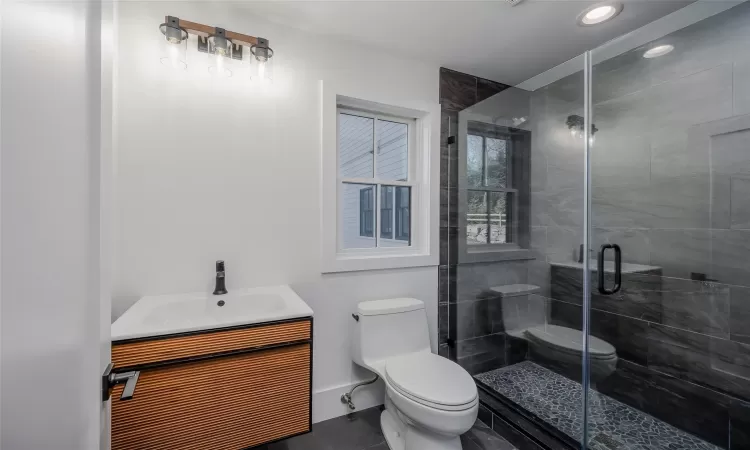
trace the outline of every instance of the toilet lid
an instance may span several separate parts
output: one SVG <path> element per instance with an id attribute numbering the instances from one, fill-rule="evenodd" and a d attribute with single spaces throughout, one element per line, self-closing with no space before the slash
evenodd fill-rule
<path id="1" fill-rule="evenodd" d="M 477 388 L 471 376 L 459 365 L 443 357 L 430 353 L 411 354 L 397 357 L 387 360 L 385 370 L 387 378 L 393 387 L 413 398 L 438 405 L 453 406 L 467 405 L 477 398 Z"/>
<path id="2" fill-rule="evenodd" d="M 528 338 L 566 352 L 579 354 L 583 352 L 583 334 L 581 331 L 565 327 L 553 325 L 543 325 L 526 329 L 526 334 Z M 615 347 L 605 341 L 590 335 L 589 338 L 589 355 L 594 358 L 604 358 L 613 356 L 616 352 Z"/>

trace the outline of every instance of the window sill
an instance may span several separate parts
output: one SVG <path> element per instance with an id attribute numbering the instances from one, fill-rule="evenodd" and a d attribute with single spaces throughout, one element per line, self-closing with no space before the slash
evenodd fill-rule
<path id="1" fill-rule="evenodd" d="M 439 256 L 422 253 L 408 252 L 401 253 L 389 252 L 390 253 L 356 254 L 349 255 L 345 254 L 338 254 L 333 260 L 325 262 L 322 273 L 332 273 L 362 271 L 373 270 L 396 269 L 416 267 L 423 267 L 438 266 L 439 262 Z"/>
<path id="2" fill-rule="evenodd" d="M 460 255 L 459 259 L 459 263 L 495 262 L 510 261 L 532 260 L 535 259 L 531 251 L 526 249 L 521 248 L 501 250 L 487 250 L 473 249 L 469 248 L 465 253 Z"/>

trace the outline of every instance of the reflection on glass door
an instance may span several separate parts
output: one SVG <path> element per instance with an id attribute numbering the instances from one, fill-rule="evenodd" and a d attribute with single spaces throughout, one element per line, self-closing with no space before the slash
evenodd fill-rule
<path id="1" fill-rule="evenodd" d="M 598 449 L 622 448 L 679 449 L 750 448 L 750 338 L 750 258 L 750 95 L 750 58 L 747 51 L 750 5 L 744 4 L 611 58 L 607 45 L 593 52 L 591 125 L 597 130 L 590 151 L 590 238 L 596 261 L 591 282 L 590 311 L 590 364 L 593 392 L 588 405 L 588 447 Z"/>

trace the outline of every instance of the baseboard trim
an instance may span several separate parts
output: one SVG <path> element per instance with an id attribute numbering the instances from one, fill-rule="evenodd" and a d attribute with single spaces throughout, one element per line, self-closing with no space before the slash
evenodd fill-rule
<path id="1" fill-rule="evenodd" d="M 312 422 L 316 423 L 337 417 L 342 416 L 355 411 L 359 411 L 377 406 L 382 405 L 384 401 L 385 391 L 383 382 L 379 379 L 375 384 L 363 386 L 356 390 L 353 396 L 353 402 L 357 408 L 353 411 L 346 405 L 340 402 L 341 395 L 348 393 L 353 386 L 365 380 L 362 380 L 343 385 L 326 388 L 313 392 Z"/>

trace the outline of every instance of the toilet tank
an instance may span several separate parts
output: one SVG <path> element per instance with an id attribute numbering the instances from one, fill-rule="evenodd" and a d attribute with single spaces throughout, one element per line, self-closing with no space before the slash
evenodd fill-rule
<path id="1" fill-rule="evenodd" d="M 356 313 L 359 319 L 352 322 L 352 358 L 354 362 L 362 366 L 370 368 L 379 362 L 394 356 L 421 351 L 430 351 L 429 334 L 425 309 L 422 301 L 410 298 L 397 298 L 391 299 L 370 301 L 359 303 Z"/>

